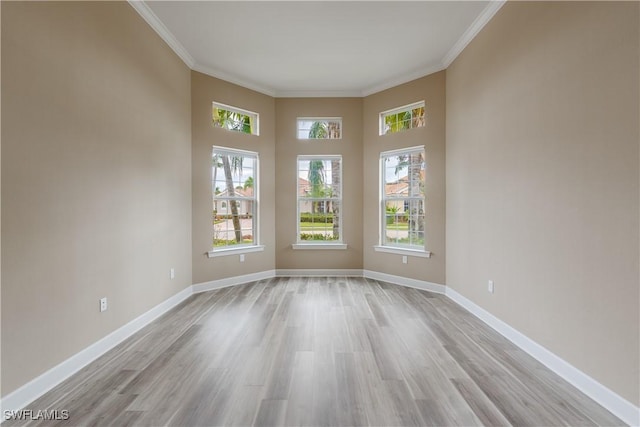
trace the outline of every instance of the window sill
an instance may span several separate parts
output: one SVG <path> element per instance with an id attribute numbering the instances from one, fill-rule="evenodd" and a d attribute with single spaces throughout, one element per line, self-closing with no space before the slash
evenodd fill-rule
<path id="1" fill-rule="evenodd" d="M 410 249 L 377 245 L 373 247 L 376 252 L 382 252 L 403 255 L 419 257 L 426 258 L 431 258 L 431 252 L 422 250 Z"/>
<path id="2" fill-rule="evenodd" d="M 208 258 L 227 256 L 247 253 L 264 251 L 265 247 L 264 245 L 256 245 L 254 246 L 247 246 L 235 248 L 227 249 L 221 249 L 213 251 L 213 250 L 208 252 Z"/>
<path id="3" fill-rule="evenodd" d="M 347 250 L 347 244 L 341 243 L 298 243 L 296 244 L 292 244 L 292 248 L 295 250 Z"/>

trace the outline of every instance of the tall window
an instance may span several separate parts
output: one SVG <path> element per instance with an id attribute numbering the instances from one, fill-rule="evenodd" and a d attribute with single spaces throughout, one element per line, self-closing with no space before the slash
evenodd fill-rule
<path id="1" fill-rule="evenodd" d="M 213 222 L 213 251 L 257 245 L 258 185 L 258 153 L 213 146 L 212 158 Z"/>
<path id="2" fill-rule="evenodd" d="M 342 222 L 341 209 L 342 205 L 341 170 L 342 156 L 298 156 L 297 164 L 298 178 L 297 189 L 298 211 L 297 239 L 299 243 L 342 243 Z"/>
<path id="3" fill-rule="evenodd" d="M 424 101 L 415 103 L 380 113 L 380 135 L 404 131 L 414 128 L 425 126 L 425 105 Z"/>
<path id="4" fill-rule="evenodd" d="M 342 128 L 342 119 L 337 117 L 335 118 L 310 118 L 306 117 L 297 119 L 297 139 L 340 139 L 342 136 L 341 132 Z"/>
<path id="5" fill-rule="evenodd" d="M 414 147 L 406 149 L 383 152 L 380 159 L 381 167 L 381 246 L 392 247 L 425 251 L 425 158 L 424 147 Z"/>
<path id="6" fill-rule="evenodd" d="M 238 108 L 214 102 L 212 109 L 212 123 L 214 127 L 218 127 L 233 131 L 256 135 L 259 135 L 259 115 L 256 113 Z"/>

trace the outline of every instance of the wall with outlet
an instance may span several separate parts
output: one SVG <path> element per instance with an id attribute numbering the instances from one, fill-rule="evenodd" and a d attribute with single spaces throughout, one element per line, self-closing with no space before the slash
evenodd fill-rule
<path id="1" fill-rule="evenodd" d="M 365 185 L 363 187 L 363 214 L 361 218 L 363 229 L 363 269 L 370 270 L 445 285 L 445 72 L 441 71 L 366 97 L 363 103 L 363 173 Z M 426 177 L 426 185 L 425 189 L 426 203 L 425 210 L 426 218 L 425 227 L 426 249 L 432 252 L 431 258 L 424 258 L 409 256 L 406 264 L 399 261 L 400 255 L 374 251 L 373 246 L 379 244 L 380 227 L 378 214 L 379 210 L 379 152 L 422 145 L 425 145 Z M 394 108 L 425 100 L 426 127 L 379 136 L 379 113 Z"/>
<path id="2" fill-rule="evenodd" d="M 191 285 L 191 160 L 190 71 L 127 2 L 2 2 L 2 239 L 1 394 L 7 394 Z M 105 297 L 106 310 L 100 311 L 100 299 Z M 170 280 L 170 269 L 175 268 L 175 279 Z"/>
<path id="3" fill-rule="evenodd" d="M 362 192 L 363 188 L 362 173 L 362 98 L 281 98 L 276 100 L 276 127 L 277 131 L 276 156 L 276 185 L 281 191 L 276 192 L 276 207 L 278 220 L 275 224 L 276 232 L 276 269 L 362 269 Z M 294 250 L 291 245 L 297 243 L 297 207 L 297 183 L 296 176 L 298 155 L 342 155 L 342 239 L 347 245 L 347 250 Z M 342 117 L 342 138 L 338 140 L 313 141 L 296 139 L 296 117 Z"/>
<path id="4" fill-rule="evenodd" d="M 640 402 L 639 237 L 639 127 L 638 2 L 599 3 L 595 2 L 507 2 L 447 70 L 447 285 L 636 405 Z"/>
<path id="5" fill-rule="evenodd" d="M 192 220 L 193 282 L 197 284 L 214 280 L 275 269 L 275 175 L 276 171 L 275 152 L 275 99 L 268 96 L 192 70 L 191 96 L 192 120 Z M 207 254 L 212 248 L 213 231 L 212 226 L 212 209 L 211 158 L 213 145 L 258 152 L 259 158 L 259 230 L 260 244 L 265 245 L 265 251 L 248 253 L 241 261 L 238 254 L 220 257 L 209 258 Z M 213 127 L 211 122 L 212 106 L 213 101 L 259 113 L 260 135 L 251 135 Z"/>

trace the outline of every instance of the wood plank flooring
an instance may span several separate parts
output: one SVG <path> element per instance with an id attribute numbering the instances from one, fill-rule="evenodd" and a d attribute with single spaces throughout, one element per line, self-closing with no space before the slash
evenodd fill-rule
<path id="1" fill-rule="evenodd" d="M 163 425 L 190 426 L 425 426 L 474 425 L 562 426 L 624 425 L 621 421 L 444 296 L 363 278 L 328 277 L 320 278 L 276 278 L 195 295 L 27 407 L 32 410 L 69 410 L 70 419 L 62 421 L 5 422 L 6 426 L 22 425 L 153 426 Z"/>

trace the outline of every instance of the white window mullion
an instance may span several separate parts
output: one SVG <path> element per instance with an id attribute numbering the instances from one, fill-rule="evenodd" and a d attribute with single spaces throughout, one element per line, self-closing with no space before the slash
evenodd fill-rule
<path id="1" fill-rule="evenodd" d="M 325 246 L 338 245 L 346 247 L 343 243 L 343 232 L 342 215 L 343 211 L 342 194 L 342 156 L 330 155 L 321 155 L 303 156 L 297 157 L 297 196 L 296 217 L 297 243 L 293 245 L 297 250 L 303 246 L 321 245 Z M 319 175 L 313 178 L 314 184 L 310 176 L 312 170 Z M 338 172 L 336 183 L 333 180 L 334 172 Z M 320 162 L 320 164 L 312 168 L 312 162 Z M 336 205 L 338 209 L 337 215 L 333 215 Z M 333 232 L 337 229 L 337 237 Z M 332 170 L 335 165 L 338 170 Z M 315 185 L 320 187 L 312 188 Z M 331 222 L 327 222 L 330 217 Z"/>
<path id="2" fill-rule="evenodd" d="M 257 248 L 259 244 L 259 179 L 258 170 L 259 164 L 258 153 L 224 147 L 214 146 L 212 152 L 212 193 L 214 211 L 212 249 L 209 253 L 210 257 L 233 254 L 244 249 Z M 236 160 L 232 173 L 234 174 L 231 184 L 234 188 L 232 196 L 230 193 L 223 165 L 225 156 L 229 162 Z M 234 202 L 237 207 L 237 212 L 240 222 L 240 228 L 236 230 L 234 226 L 233 206 Z M 237 231 L 241 236 L 239 243 L 237 239 Z M 247 184 L 251 182 L 251 187 Z M 239 185 L 241 189 L 235 187 Z"/>
<path id="3" fill-rule="evenodd" d="M 214 127 L 222 128 L 231 131 L 254 135 L 259 135 L 259 114 L 251 111 L 216 102 L 212 102 L 212 123 Z"/>
<path id="4" fill-rule="evenodd" d="M 384 111 L 379 114 L 379 134 L 382 135 L 403 131 L 418 127 L 425 127 L 425 102 L 423 101 L 418 102 L 399 107 Z M 405 118 L 408 112 L 409 118 Z"/>
<path id="5" fill-rule="evenodd" d="M 378 249 L 391 248 L 427 253 L 425 243 L 425 211 L 424 183 L 426 168 L 424 147 L 413 147 L 405 149 L 388 151 L 380 153 L 380 237 L 379 244 L 375 249 L 384 252 L 390 251 Z M 420 155 L 419 163 L 412 163 L 416 155 Z M 419 180 L 415 181 L 418 173 Z"/>
<path id="6" fill-rule="evenodd" d="M 322 139 L 342 139 L 342 117 L 297 117 L 296 135 L 297 139 L 307 140 Z M 316 132 L 312 133 L 314 126 Z"/>

